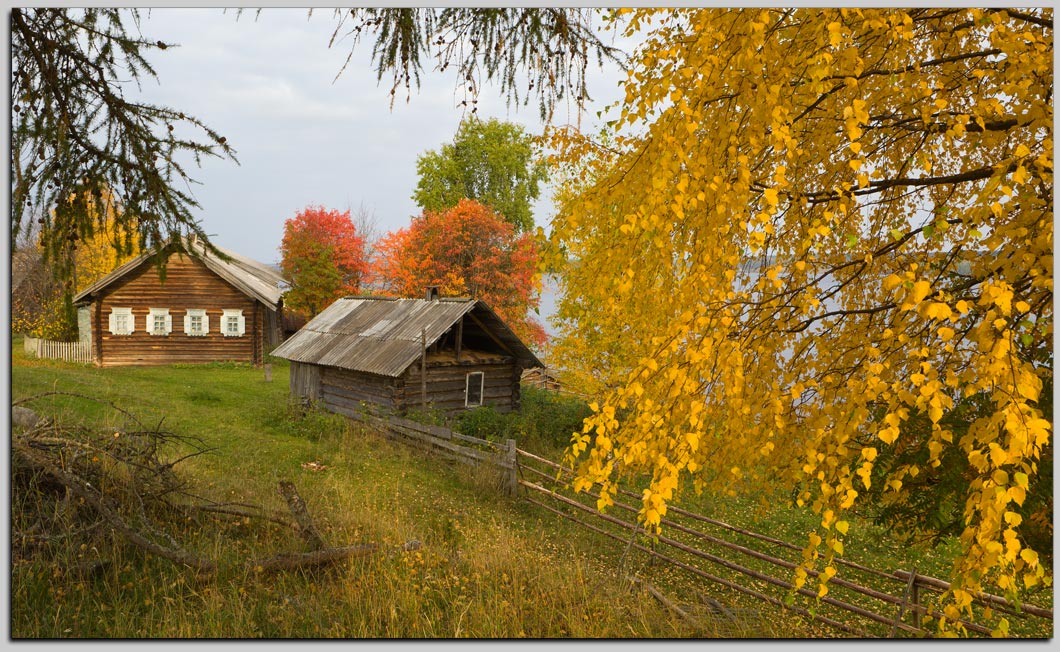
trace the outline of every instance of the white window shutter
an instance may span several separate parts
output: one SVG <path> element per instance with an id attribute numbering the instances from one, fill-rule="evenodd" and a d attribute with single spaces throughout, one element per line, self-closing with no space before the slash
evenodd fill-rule
<path id="1" fill-rule="evenodd" d="M 207 313 L 204 309 L 202 319 L 203 336 L 209 333 L 209 318 Z"/>
<path id="2" fill-rule="evenodd" d="M 186 310 L 183 320 L 183 327 L 185 335 L 191 335 L 191 318 L 190 314 Z"/>
<path id="3" fill-rule="evenodd" d="M 115 315 L 112 310 L 108 317 L 108 328 L 111 334 L 116 334 L 115 331 L 116 326 L 115 325 Z"/>
<path id="4" fill-rule="evenodd" d="M 168 336 L 172 331 L 172 316 L 167 312 L 165 315 L 165 332 Z"/>
<path id="5" fill-rule="evenodd" d="M 238 334 L 241 336 L 245 334 L 245 318 L 241 313 L 238 318 Z"/>

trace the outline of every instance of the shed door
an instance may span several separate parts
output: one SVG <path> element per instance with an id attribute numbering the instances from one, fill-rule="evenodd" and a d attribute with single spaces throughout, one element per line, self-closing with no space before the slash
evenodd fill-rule
<path id="1" fill-rule="evenodd" d="M 291 390 L 294 395 L 308 398 L 313 401 L 319 400 L 321 391 L 321 368 L 315 365 L 299 363 L 291 361 L 290 374 Z"/>

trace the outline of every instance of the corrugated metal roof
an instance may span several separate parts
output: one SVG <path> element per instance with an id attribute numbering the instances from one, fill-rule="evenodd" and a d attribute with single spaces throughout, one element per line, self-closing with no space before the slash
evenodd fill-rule
<path id="1" fill-rule="evenodd" d="M 420 358 L 423 332 L 428 346 L 436 342 L 464 315 L 472 313 L 510 350 L 524 368 L 544 365 L 484 302 L 470 299 L 443 299 L 432 301 L 417 299 L 395 299 L 379 297 L 347 297 L 336 301 L 273 351 L 272 355 L 298 362 L 330 366 L 394 377 L 400 376 L 411 364 Z"/>
<path id="2" fill-rule="evenodd" d="M 231 258 L 231 260 L 223 260 L 207 250 L 204 244 L 184 237 L 181 242 L 182 248 L 216 274 L 248 296 L 257 299 L 274 310 L 278 308 L 282 294 L 279 285 L 283 278 L 278 271 L 266 265 L 218 246 L 213 245 L 218 251 Z M 78 294 L 74 298 L 75 303 L 90 298 L 111 284 L 153 259 L 157 252 L 152 251 L 141 255 L 119 267 Z"/>

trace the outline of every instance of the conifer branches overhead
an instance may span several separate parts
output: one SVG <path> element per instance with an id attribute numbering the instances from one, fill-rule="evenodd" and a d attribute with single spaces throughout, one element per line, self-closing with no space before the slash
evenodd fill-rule
<path id="1" fill-rule="evenodd" d="M 621 61 L 624 57 L 619 49 L 604 43 L 592 28 L 592 17 L 599 14 L 598 10 L 561 8 L 448 8 L 444 9 L 379 8 L 371 9 L 335 10 L 337 22 L 331 44 L 350 38 L 354 48 L 366 33 L 375 39 L 372 58 L 379 80 L 389 72 L 393 75 L 392 99 L 402 85 L 410 96 L 412 83 L 419 85 L 426 59 L 435 58 L 435 70 L 447 72 L 452 68 L 465 101 L 473 104 L 483 81 L 495 82 L 509 102 L 528 104 L 530 97 L 536 96 L 542 118 L 550 117 L 557 102 L 565 99 L 572 100 L 579 106 L 589 97 L 585 74 L 590 61 L 600 65 L 605 60 Z"/>
<path id="2" fill-rule="evenodd" d="M 105 227 L 86 206 L 112 194 L 115 219 L 111 238 L 117 248 L 123 246 L 124 234 L 134 230 L 143 246 L 151 246 L 177 234 L 194 233 L 205 236 L 190 211 L 198 205 L 190 192 L 189 160 L 198 164 L 204 156 L 236 157 L 224 138 L 198 119 L 178 110 L 127 99 L 125 90 L 157 76 L 145 56 L 153 50 L 166 50 L 171 44 L 151 40 L 139 32 L 139 13 L 135 10 L 94 8 L 76 9 L 22 8 L 11 12 L 12 94 L 12 241 L 28 229 L 31 220 L 38 219 L 46 253 L 60 262 L 70 241 L 85 238 Z"/>

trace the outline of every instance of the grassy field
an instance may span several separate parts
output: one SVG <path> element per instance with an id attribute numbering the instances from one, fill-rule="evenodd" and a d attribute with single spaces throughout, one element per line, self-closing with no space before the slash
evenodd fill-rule
<path id="1" fill-rule="evenodd" d="M 235 364 L 106 369 L 25 358 L 17 338 L 13 346 L 12 399 L 43 395 L 29 405 L 57 419 L 123 427 L 121 414 L 94 400 L 50 393 L 65 392 L 112 402 L 147 424 L 201 440 L 210 451 L 182 462 L 177 471 L 203 496 L 215 501 L 257 505 L 280 513 L 287 508 L 276 487 L 282 479 L 296 483 L 328 545 L 379 544 L 386 551 L 321 570 L 260 574 L 247 561 L 302 548 L 295 532 L 259 520 L 205 517 L 174 523 L 171 534 L 191 551 L 217 561 L 220 570 L 208 579 L 116 541 L 94 549 L 57 545 L 46 556 L 13 556 L 11 629 L 14 638 L 115 637 L 266 637 L 451 638 L 801 637 L 834 636 L 835 632 L 736 594 L 727 595 L 627 553 L 624 546 L 580 528 L 527 503 L 502 497 L 494 474 L 430 459 L 323 412 L 304 413 L 289 406 L 287 366 L 275 360 L 271 383 L 261 369 Z M 468 414 L 459 429 L 487 438 L 517 437 L 520 448 L 559 460 L 567 431 L 585 414 L 583 404 L 527 390 L 522 415 Z M 681 505 L 698 513 L 800 545 L 815 524 L 814 514 L 787 509 L 782 501 L 688 495 Z M 951 544 L 936 548 L 904 544 L 869 522 L 854 522 L 845 558 L 881 570 L 916 568 L 919 573 L 946 578 L 955 550 Z M 683 621 L 623 578 L 631 572 L 647 578 L 673 598 L 707 588 L 740 615 L 739 622 Z M 70 570 L 88 557 L 114 562 L 88 578 Z M 412 539 L 423 543 L 419 550 L 401 553 L 397 547 Z M 1051 607 L 1051 593 L 1033 601 Z"/>
<path id="2" fill-rule="evenodd" d="M 373 434 L 351 430 L 342 418 L 312 412 L 303 416 L 288 408 L 287 368 L 277 363 L 271 383 L 261 369 L 231 364 L 111 369 L 26 359 L 17 340 L 13 345 L 12 400 L 54 392 L 69 392 L 112 402 L 148 424 L 200 439 L 212 451 L 181 463 L 176 470 L 202 495 L 213 500 L 253 504 L 281 512 L 287 510 L 276 484 L 285 479 L 296 483 L 327 543 L 334 546 L 377 542 L 387 551 L 321 570 L 260 574 L 247 567 L 247 561 L 302 548 L 295 532 L 258 520 L 202 517 L 175 524 L 170 533 L 189 550 L 218 562 L 218 572 L 205 579 L 168 561 L 112 540 L 89 549 L 52 544 L 49 555 L 13 556 L 11 588 L 11 631 L 13 638 L 208 637 L 459 637 L 546 638 L 705 637 L 730 634 L 684 623 L 641 590 L 629 587 L 615 568 L 621 550 L 523 503 L 502 498 L 493 488 L 495 477 L 422 457 Z M 94 401 L 50 394 L 26 405 L 60 420 L 120 426 L 120 415 Z M 798 623 L 747 622 L 745 635 L 798 635 Z M 77 562 L 94 557 L 114 562 L 87 578 L 71 570 Z M 418 539 L 423 547 L 413 552 L 396 552 L 398 544 Z M 326 468 L 320 472 L 302 467 L 310 461 Z"/>

